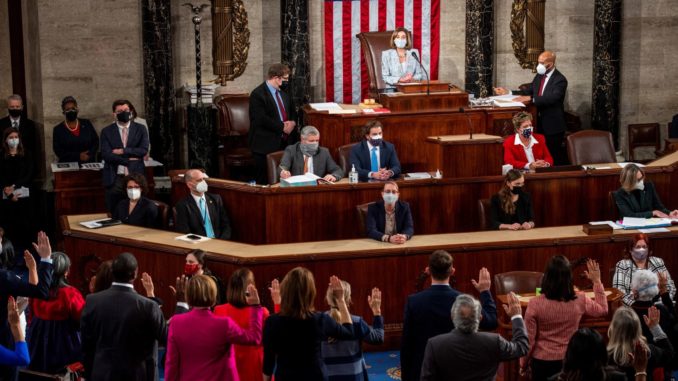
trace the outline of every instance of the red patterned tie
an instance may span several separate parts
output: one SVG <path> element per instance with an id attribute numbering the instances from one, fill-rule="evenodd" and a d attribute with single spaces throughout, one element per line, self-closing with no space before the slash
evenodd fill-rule
<path id="1" fill-rule="evenodd" d="M 284 105 L 280 96 L 280 92 L 278 91 L 276 91 L 276 100 L 281 114 L 282 120 L 283 122 L 287 121 L 287 114 Z"/>
<path id="2" fill-rule="evenodd" d="M 545 73 L 542 77 L 538 94 L 538 96 L 542 96 L 545 83 L 545 81 L 547 76 Z"/>

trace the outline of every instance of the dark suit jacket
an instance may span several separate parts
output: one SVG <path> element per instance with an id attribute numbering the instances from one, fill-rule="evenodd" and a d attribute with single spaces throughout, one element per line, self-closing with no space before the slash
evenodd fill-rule
<path id="1" fill-rule="evenodd" d="M 175 207 L 176 211 L 176 216 L 175 227 L 176 231 L 183 233 L 190 233 L 204 236 L 206 235 L 200 210 L 193 197 L 190 195 L 179 201 Z M 227 214 L 220 196 L 215 194 L 205 193 L 206 202 L 207 208 L 216 238 L 227 240 L 231 238 L 231 228 Z"/>
<path id="2" fill-rule="evenodd" d="M 429 338 L 449 332 L 454 328 L 451 316 L 451 308 L 460 292 L 448 286 L 434 285 L 427 289 L 409 296 L 406 302 L 404 314 L 402 338 L 401 359 L 401 373 L 403 381 L 419 381 L 425 350 Z M 482 319 L 480 325 L 482 329 L 494 330 L 497 325 L 497 314 L 496 305 L 489 290 L 480 294 L 480 300 L 482 307 Z"/>
<path id="3" fill-rule="evenodd" d="M 366 221 L 366 225 L 367 237 L 380 241 L 384 234 L 385 226 L 385 218 L 386 214 L 384 201 L 381 200 L 369 205 Z M 398 234 L 405 234 L 409 240 L 412 236 L 414 231 L 413 226 L 413 221 L 410 208 L 408 203 L 400 200 L 396 202 L 395 212 L 396 222 L 396 230 Z"/>
<path id="4" fill-rule="evenodd" d="M 126 224 L 151 228 L 159 228 L 158 208 L 152 200 L 142 196 L 137 203 L 131 214 L 129 214 L 130 199 L 125 199 L 119 202 L 112 214 L 112 217 L 121 221 Z"/>
<path id="5" fill-rule="evenodd" d="M 41 152 L 41 145 L 38 139 L 38 135 L 37 128 L 34 121 L 31 120 L 22 115 L 20 119 L 19 128 L 20 138 L 24 148 L 34 153 L 38 153 Z M 10 115 L 0 119 L 0 132 L 4 132 L 5 129 L 11 127 Z"/>
<path id="6" fill-rule="evenodd" d="M 436 336 L 428 340 L 421 372 L 421 381 L 445 381 L 449 380 L 462 381 L 491 381 L 495 380 L 499 363 L 505 361 L 521 357 L 527 354 L 529 347 L 529 341 L 526 328 L 522 318 L 512 319 L 512 338 L 510 342 L 497 334 L 484 332 L 464 333 L 455 328 L 449 333 Z"/>
<path id="7" fill-rule="evenodd" d="M 298 128 L 294 130 L 284 142 L 281 138 L 283 131 L 283 123 L 280 119 L 275 99 L 271 94 L 265 81 L 251 92 L 249 100 L 249 107 L 250 127 L 248 135 L 249 146 L 252 152 L 265 155 L 282 149 L 288 144 L 296 143 L 299 139 Z M 297 114 L 292 100 L 289 95 L 281 91 L 281 96 L 287 115 L 289 121 L 297 121 Z"/>
<path id="8" fill-rule="evenodd" d="M 80 131 L 79 136 L 75 136 L 69 131 L 64 122 L 60 123 L 53 128 L 53 151 L 58 158 L 59 162 L 80 162 L 80 152 L 88 151 L 90 158 L 89 162 L 95 161 L 97 152 L 99 147 L 99 138 L 95 129 L 91 122 L 87 119 L 79 119 L 80 125 Z"/>
<path id="9" fill-rule="evenodd" d="M 659 210 L 667 214 L 671 212 L 661 202 L 654 186 L 651 182 L 645 182 L 644 191 L 636 190 L 629 192 L 621 188 L 612 193 L 621 218 L 627 217 L 650 218 L 653 210 Z M 636 194 L 640 194 L 640 199 L 636 198 Z"/>
<path id="10" fill-rule="evenodd" d="M 533 79 L 532 86 L 523 91 L 514 92 L 519 94 L 531 96 L 537 109 L 537 115 L 539 131 L 545 135 L 552 135 L 564 132 L 566 131 L 566 126 L 564 110 L 564 101 L 568 83 L 564 75 L 555 69 L 545 86 L 541 96 L 537 95 L 539 91 L 541 80 L 543 76 L 538 74 Z"/>
<path id="11" fill-rule="evenodd" d="M 143 175 L 145 170 L 143 157 L 147 154 L 149 147 L 149 138 L 147 129 L 143 125 L 133 122 L 130 122 L 127 146 L 123 147 L 122 140 L 117 124 L 114 123 L 104 128 L 101 133 L 101 154 L 105 164 L 102 172 L 103 176 L 103 186 L 108 187 L 114 184 L 116 179 L 118 165 L 127 166 L 129 173 L 138 173 Z M 113 155 L 112 151 L 119 148 L 124 148 L 124 155 Z"/>
<path id="12" fill-rule="evenodd" d="M 371 159 L 370 152 L 368 148 L 366 140 L 363 140 L 355 146 L 353 146 L 350 152 L 350 165 L 354 165 L 361 181 L 366 181 L 370 178 L 368 176 L 371 171 Z M 379 158 L 381 167 L 393 171 L 393 178 L 399 177 L 401 170 L 399 161 L 393 144 L 382 140 L 379 151 Z"/>
<path id="13" fill-rule="evenodd" d="M 328 174 L 332 175 L 339 181 L 344 175 L 342 170 L 336 163 L 331 156 L 328 149 L 321 146 L 313 157 L 313 173 L 321 178 Z M 289 170 L 293 176 L 302 175 L 304 166 L 304 157 L 299 147 L 300 143 L 296 143 L 286 147 L 278 169 L 279 174 L 282 169 Z"/>
<path id="14" fill-rule="evenodd" d="M 115 285 L 106 290 L 87 296 L 86 303 L 81 318 L 81 336 L 83 352 L 83 363 L 85 367 L 85 376 L 86 380 L 119 381 L 124 380 L 155 381 L 157 365 L 155 346 L 157 341 L 162 344 L 166 342 L 167 334 L 167 326 L 158 304 L 153 301 L 138 294 L 131 288 Z"/>
<path id="15" fill-rule="evenodd" d="M 511 215 L 505 213 L 501 206 L 501 202 L 498 195 L 493 195 L 491 199 L 491 213 L 490 220 L 492 229 L 499 229 L 500 224 L 508 224 L 529 222 L 534 220 L 534 215 L 530 195 L 527 193 L 522 193 L 519 197 L 515 205 L 516 206 L 515 213 Z"/>

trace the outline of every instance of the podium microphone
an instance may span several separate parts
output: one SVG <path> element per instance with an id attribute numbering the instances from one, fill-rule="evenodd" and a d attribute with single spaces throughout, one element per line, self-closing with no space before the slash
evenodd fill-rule
<path id="1" fill-rule="evenodd" d="M 463 107 L 459 107 L 459 112 L 466 116 L 469 130 L 469 140 L 472 140 L 473 138 L 473 126 L 471 121 L 470 116 Z"/>
<path id="2" fill-rule="evenodd" d="M 420 60 L 417 55 L 416 52 L 412 51 L 411 53 L 412 57 L 416 60 L 421 68 L 422 68 L 426 75 L 427 83 L 427 96 L 431 95 L 430 94 L 430 81 L 429 76 L 425 68 Z"/>

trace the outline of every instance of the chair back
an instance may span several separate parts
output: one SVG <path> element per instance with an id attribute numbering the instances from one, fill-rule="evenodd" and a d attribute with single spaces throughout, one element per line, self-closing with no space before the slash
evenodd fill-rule
<path id="1" fill-rule="evenodd" d="M 284 153 L 285 152 L 281 150 L 267 154 L 266 158 L 267 166 L 267 171 L 269 184 L 275 184 L 279 182 L 279 174 L 278 170 L 280 162 Z"/>
<path id="2" fill-rule="evenodd" d="M 491 210 L 491 206 L 490 199 L 478 199 L 478 215 L 479 225 L 480 229 L 485 230 L 491 230 L 491 216 L 490 218 Z"/>
<path id="3" fill-rule="evenodd" d="M 214 100 L 214 104 L 218 111 L 218 119 L 219 123 L 218 130 L 220 136 L 247 136 L 250 127 L 249 110 L 249 94 L 223 94 L 218 96 Z"/>
<path id="4" fill-rule="evenodd" d="M 495 295 L 504 295 L 513 292 L 518 294 L 523 293 L 534 293 L 539 286 L 540 288 L 544 274 L 540 272 L 524 271 L 514 271 L 510 272 L 500 273 L 494 275 Z"/>
<path id="5" fill-rule="evenodd" d="M 634 151 L 636 147 L 648 146 L 655 147 L 655 151 L 659 151 L 660 147 L 660 130 L 659 123 L 646 123 L 642 124 L 628 124 L 628 139 L 629 157 L 632 162 L 634 159 Z"/>
<path id="6" fill-rule="evenodd" d="M 568 157 L 572 165 L 578 165 L 602 163 L 611 163 L 616 162 L 616 157 L 611 133 L 606 131 L 592 130 L 583 130 L 567 136 L 567 149 Z"/>
<path id="7" fill-rule="evenodd" d="M 360 143 L 352 143 L 344 145 L 338 147 L 337 152 L 339 161 L 339 165 L 347 177 L 351 169 L 350 160 L 350 152 L 353 146 Z"/>
<path id="8" fill-rule="evenodd" d="M 391 49 L 390 42 L 393 31 L 381 31 L 377 32 L 363 32 L 356 35 L 360 42 L 367 68 L 369 80 L 369 88 L 368 92 L 370 97 L 378 99 L 379 90 L 386 88 L 387 86 L 382 77 L 382 52 Z M 411 41 L 411 32 L 407 32 Z"/>
<path id="9" fill-rule="evenodd" d="M 358 215 L 359 223 L 358 227 L 359 229 L 359 237 L 363 237 L 367 236 L 366 225 L 366 219 L 368 211 L 369 206 L 376 202 L 370 202 L 362 204 L 356 206 L 356 210 Z"/>
<path id="10" fill-rule="evenodd" d="M 158 226 L 165 230 L 169 230 L 169 221 L 168 217 L 169 211 L 169 207 L 167 203 L 157 200 L 150 200 L 155 204 L 158 209 Z"/>
<path id="11" fill-rule="evenodd" d="M 607 203 L 607 210 L 611 217 L 611 221 L 616 221 L 620 216 L 620 214 L 614 198 L 613 190 L 608 192 Z"/>

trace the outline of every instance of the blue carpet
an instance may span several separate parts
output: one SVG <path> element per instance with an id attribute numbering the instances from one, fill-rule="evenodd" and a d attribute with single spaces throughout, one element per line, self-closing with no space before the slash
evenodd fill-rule
<path id="1" fill-rule="evenodd" d="M 387 352 L 372 352 L 364 353 L 364 357 L 367 365 L 369 380 L 372 381 L 386 381 L 401 380 L 400 373 L 400 364 L 399 351 L 391 351 Z"/>

